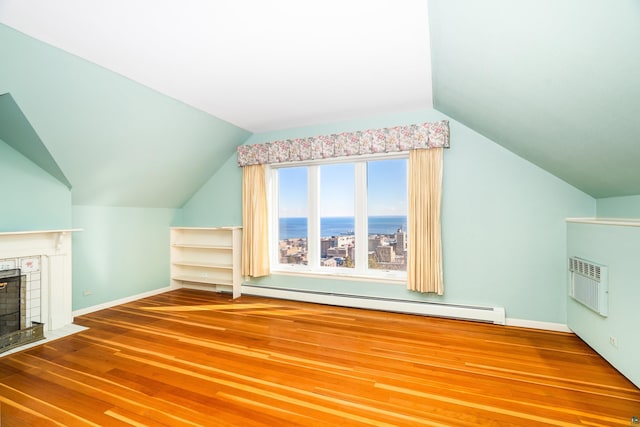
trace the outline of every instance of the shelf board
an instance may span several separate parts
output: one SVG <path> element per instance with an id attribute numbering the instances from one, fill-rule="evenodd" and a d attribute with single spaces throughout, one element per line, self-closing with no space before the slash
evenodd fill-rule
<path id="1" fill-rule="evenodd" d="M 195 283 L 199 283 L 215 285 L 221 285 L 232 286 L 233 284 L 231 279 L 227 280 L 210 278 L 194 276 L 182 275 L 177 275 L 172 277 L 173 280 L 180 281 Z"/>
<path id="2" fill-rule="evenodd" d="M 217 264 L 212 264 L 192 262 L 174 261 L 173 264 L 177 266 L 197 267 L 217 269 L 224 270 L 229 270 L 233 269 L 233 265 Z"/>
<path id="3" fill-rule="evenodd" d="M 209 232 L 224 231 L 241 230 L 243 226 L 224 226 L 222 227 L 171 227 L 172 230 L 181 231 L 200 231 Z"/>
<path id="4" fill-rule="evenodd" d="M 215 245 L 193 244 L 189 244 L 173 243 L 172 246 L 178 248 L 182 248 L 205 249 L 210 249 L 217 250 L 232 251 L 232 246 Z"/>

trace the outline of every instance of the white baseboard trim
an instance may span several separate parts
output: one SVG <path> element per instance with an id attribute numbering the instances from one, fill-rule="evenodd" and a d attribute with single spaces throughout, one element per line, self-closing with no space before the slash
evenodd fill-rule
<path id="1" fill-rule="evenodd" d="M 510 326 L 561 332 L 574 333 L 566 324 L 511 318 L 504 318 L 504 309 L 498 308 L 498 318 L 481 316 L 479 319 L 474 316 L 461 316 L 458 311 L 456 318 L 466 318 L 470 320 L 480 320 Z M 334 295 L 329 296 L 321 294 L 308 294 L 302 298 L 299 292 L 242 285 L 243 293 L 251 295 L 289 299 L 326 304 L 346 305 L 338 302 Z M 126 303 L 167 292 L 176 289 L 175 287 L 168 286 L 158 289 L 74 311 L 73 316 L 79 316 Z M 406 307 L 401 307 L 407 302 L 399 302 L 398 307 L 393 301 L 390 308 L 389 301 L 383 302 L 383 306 L 373 303 L 357 303 L 351 296 L 349 303 L 353 306 L 359 308 L 381 309 L 385 310 L 419 314 L 436 315 L 447 317 L 447 313 L 440 311 L 407 310 Z M 412 303 L 411 305 L 424 304 L 422 303 Z M 498 319 L 504 319 L 504 324 Z"/>
<path id="2" fill-rule="evenodd" d="M 168 286 L 143 293 L 119 299 L 77 310 L 72 312 L 72 317 L 88 314 L 97 311 L 109 308 L 126 303 L 167 292 L 175 289 L 176 288 L 169 286 Z"/>
<path id="3" fill-rule="evenodd" d="M 573 333 L 573 331 L 565 324 L 548 322 L 529 320 L 524 319 L 506 318 L 506 325 L 511 326 L 527 328 L 545 330 L 559 332 L 566 332 Z"/>
<path id="4" fill-rule="evenodd" d="M 242 285 L 242 294 L 284 299 L 323 304 L 395 312 L 487 322 L 505 325 L 505 310 L 500 307 L 488 307 L 404 300 L 363 296 L 288 289 Z"/>

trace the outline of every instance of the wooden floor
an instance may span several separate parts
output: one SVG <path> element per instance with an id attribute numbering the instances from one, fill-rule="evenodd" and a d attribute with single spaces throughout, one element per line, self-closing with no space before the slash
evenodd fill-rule
<path id="1" fill-rule="evenodd" d="M 76 323 L 91 329 L 0 359 L 0 426 L 117 426 L 121 425 L 178 426 L 278 426 L 282 425 L 325 426 L 371 425 L 376 426 L 547 426 L 628 426 L 632 415 L 640 415 L 640 391 L 574 335 L 459 321 L 333 307 L 244 296 L 233 302 L 228 295 L 188 290 L 178 290 L 76 318 Z"/>

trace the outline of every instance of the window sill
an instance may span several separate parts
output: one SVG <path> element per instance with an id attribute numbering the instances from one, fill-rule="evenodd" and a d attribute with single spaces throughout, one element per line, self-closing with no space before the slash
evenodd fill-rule
<path id="1" fill-rule="evenodd" d="M 318 278 L 333 280 L 338 280 L 364 282 L 370 282 L 391 284 L 400 285 L 406 285 L 407 281 L 406 277 L 394 277 L 378 275 L 367 275 L 347 274 L 343 274 L 331 272 L 324 272 L 308 271 L 284 269 L 271 269 L 271 275 L 295 276 L 299 277 Z"/>

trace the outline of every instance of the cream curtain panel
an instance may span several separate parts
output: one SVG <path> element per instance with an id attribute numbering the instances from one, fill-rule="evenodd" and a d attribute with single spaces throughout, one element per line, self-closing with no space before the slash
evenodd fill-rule
<path id="1" fill-rule="evenodd" d="M 411 150 L 409 156 L 409 211 L 408 226 L 410 233 L 408 253 L 407 286 L 409 290 L 440 295 L 444 293 L 442 262 L 441 223 L 442 178 L 443 170 L 443 149 L 439 148 Z"/>
<path id="2" fill-rule="evenodd" d="M 243 251 L 242 274 L 257 277 L 269 274 L 266 191 L 264 165 L 268 164 L 396 152 L 409 151 L 409 231 L 408 289 L 420 292 L 443 294 L 442 256 L 440 228 L 440 218 L 443 148 L 449 148 L 449 122 L 442 121 L 311 137 L 283 140 L 266 143 L 240 146 L 237 149 L 238 165 L 243 168 Z"/>
<path id="3" fill-rule="evenodd" d="M 242 175 L 243 179 L 242 192 L 243 238 L 242 247 L 242 275 L 255 277 L 266 276 L 270 274 L 268 239 L 268 216 L 266 192 L 265 165 L 251 165 L 243 168 Z"/>

